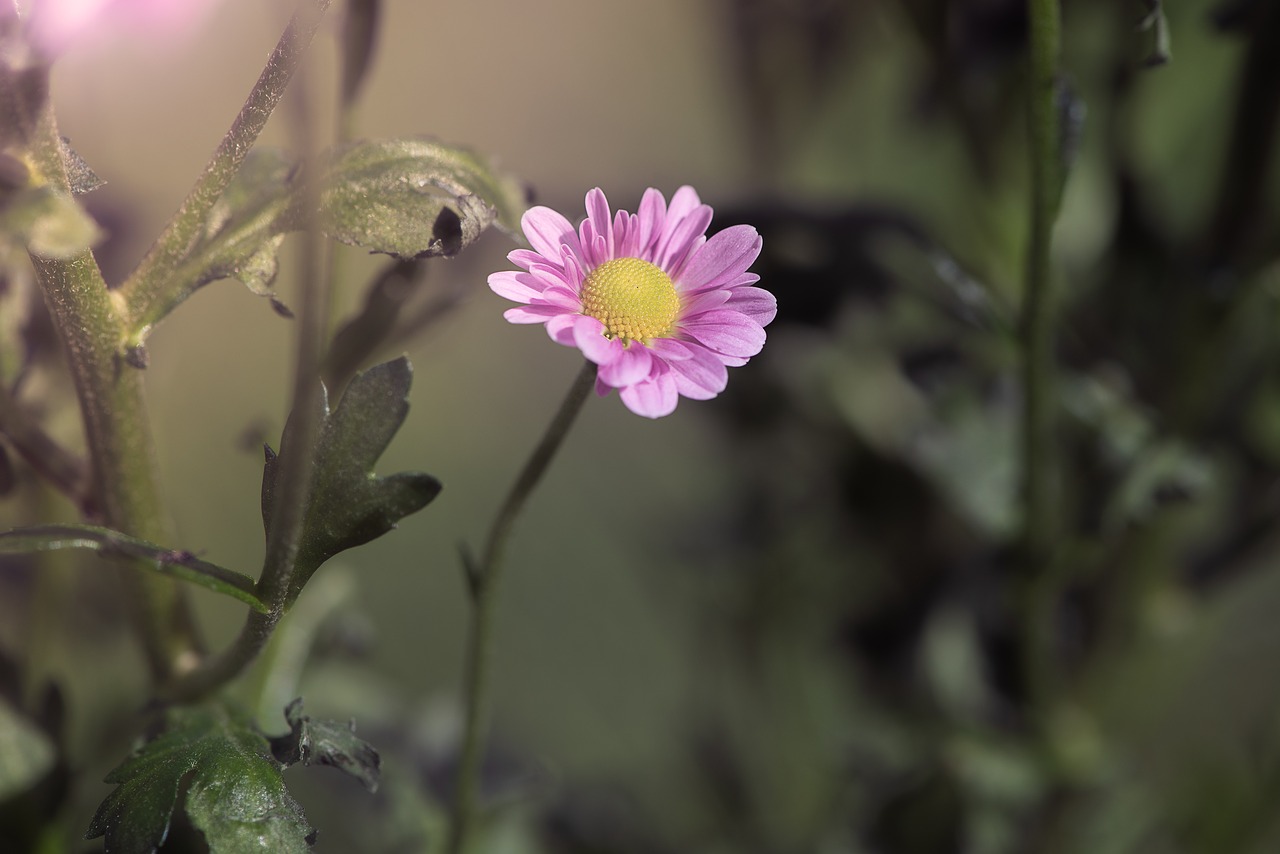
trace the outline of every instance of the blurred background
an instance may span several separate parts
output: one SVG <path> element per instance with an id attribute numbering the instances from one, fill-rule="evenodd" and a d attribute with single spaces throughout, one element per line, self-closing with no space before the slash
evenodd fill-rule
<path id="1" fill-rule="evenodd" d="M 1024 3 L 1013 0 L 655 0 L 646 3 L 387 0 L 355 130 L 362 138 L 428 134 L 491 154 L 547 204 L 577 219 L 586 190 L 600 185 L 614 206 L 633 210 L 645 188 L 692 184 L 717 213 L 711 229 L 746 221 L 766 237 L 757 271 L 780 304 L 764 353 L 731 375 L 726 394 L 650 423 L 610 398 L 591 401 L 516 530 L 502 602 L 495 671 L 495 749 L 485 788 L 496 809 L 483 850 L 522 852 L 1220 852 L 1277 850 L 1280 758 L 1280 571 L 1280 386 L 1275 339 L 1280 248 L 1272 158 L 1280 103 L 1280 5 L 1268 0 L 1185 0 L 1143 29 L 1152 3 L 1082 0 L 1065 4 L 1062 112 L 1070 172 L 1055 240 L 1058 330 L 1057 531 L 1051 564 L 1027 569 L 1020 558 L 1018 314 L 1027 232 Z M 330 561 L 300 601 L 290 636 L 317 653 L 292 679 L 311 713 L 354 718 L 388 763 L 378 797 L 326 772 L 292 772 L 324 851 L 428 851 L 449 777 L 467 607 L 457 548 L 480 540 L 506 488 L 568 389 L 581 357 L 533 328 L 510 326 L 484 280 L 515 244 L 494 232 L 457 259 L 430 261 L 419 301 L 448 297 L 449 310 L 404 347 L 416 368 L 410 416 L 378 470 L 425 470 L 445 482 L 442 498 L 383 539 Z M 288 17 L 283 3 L 225 0 L 195 39 L 160 52 L 118 39 L 60 61 L 53 91 L 62 133 L 108 184 L 86 199 L 110 235 L 100 254 L 109 281 L 122 279 L 178 204 L 235 114 Z M 261 563 L 261 443 L 279 440 L 292 370 L 293 326 L 237 282 L 205 287 L 152 334 L 147 382 L 162 469 L 182 548 L 252 575 Z M 85 766 L 113 766 L 100 709 L 112 707 L 117 740 L 133 725 L 144 675 L 131 641 L 114 630 L 110 583 L 71 561 L 59 577 L 87 592 L 62 627 L 13 620 L 10 631 L 49 645 Z M 334 122 L 336 38 L 344 4 L 335 1 L 329 38 L 318 39 L 301 95 L 324 129 Z M 354 313 L 383 260 L 342 250 L 336 316 Z M 75 515 L 60 499 L 28 491 L 0 506 L 5 523 Z M 213 645 L 235 636 L 241 608 L 194 593 Z M 263 144 L 284 144 L 293 103 L 274 119 Z M 77 415 L 52 413 L 53 430 L 75 444 Z M 75 792 L 85 822 L 107 787 Z M 288 257 L 278 285 L 285 304 L 294 288 Z"/>

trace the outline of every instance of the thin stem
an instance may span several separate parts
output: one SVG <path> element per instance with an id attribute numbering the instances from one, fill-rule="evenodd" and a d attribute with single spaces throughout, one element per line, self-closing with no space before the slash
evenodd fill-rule
<path id="1" fill-rule="evenodd" d="M 140 372 L 122 365 L 117 355 L 125 333 L 93 254 L 86 250 L 68 261 L 31 256 L 32 264 L 65 351 L 80 405 L 91 464 L 94 500 L 107 526 L 152 542 L 171 542 L 160 487 Z M 188 602 L 182 590 L 173 581 L 144 570 L 123 573 L 153 676 L 158 682 L 187 665 L 199 646 Z M 70 189 L 62 157 L 61 143 L 51 105 L 46 103 L 40 116 L 38 133 L 31 140 L 33 162 L 42 180 L 68 194 Z"/>
<path id="2" fill-rule="evenodd" d="M 87 468 L 84 462 L 59 444 L 36 423 L 9 390 L 0 385 L 0 433 L 35 471 L 74 503 L 85 518 L 92 518 L 98 515 L 91 489 Z"/>
<path id="3" fill-rule="evenodd" d="M 462 852 L 474 818 L 478 796 L 480 770 L 485 747 L 489 700 L 488 670 L 492 654 L 497 593 L 506 545 L 517 517 L 563 442 L 594 385 L 597 368 L 589 361 L 584 364 L 551 423 L 510 490 L 490 529 L 480 564 L 466 566 L 472 601 L 472 616 L 469 633 L 465 677 L 465 720 L 464 738 L 455 790 L 447 850 L 451 854 Z"/>
<path id="4" fill-rule="evenodd" d="M 1058 0 L 1028 0 L 1029 42 L 1029 150 L 1031 170 L 1030 228 L 1026 287 L 1022 311 L 1024 408 L 1022 433 L 1024 522 L 1023 545 L 1029 584 L 1032 626 L 1028 626 L 1029 686 L 1033 698 L 1043 693 L 1038 686 L 1047 676 L 1047 649 L 1049 625 L 1043 609 L 1045 593 L 1041 581 L 1051 573 L 1050 560 L 1055 524 L 1056 475 L 1054 465 L 1055 400 L 1054 339 L 1055 306 L 1052 290 L 1050 257 L 1052 230 L 1059 204 L 1063 174 L 1061 155 L 1057 78 L 1061 46 L 1061 14 Z"/>
<path id="5" fill-rule="evenodd" d="M 299 302 L 293 394 L 287 431 L 288 447 L 282 445 L 272 521 L 268 531 L 263 570 L 255 592 L 269 607 L 268 613 L 250 612 L 239 635 L 229 648 L 205 661 L 202 666 L 167 687 L 162 696 L 171 701 L 192 701 L 212 692 L 242 672 L 263 651 L 284 613 L 289 599 L 313 473 L 314 451 L 320 430 L 323 406 L 320 366 L 329 310 L 332 277 L 328 252 L 314 223 L 306 222 L 299 240 Z M 315 125 L 303 86 L 290 122 L 295 143 L 307 162 L 315 157 Z M 314 211 L 316 207 L 311 198 L 304 198 L 301 210 Z M 314 195 L 319 190 L 309 181 L 301 192 Z M 308 40 L 311 36 L 299 33 L 298 38 Z"/>
<path id="6" fill-rule="evenodd" d="M 290 22 L 236 118 L 195 185 L 134 272 L 118 291 L 126 306 L 127 328 L 131 337 L 140 337 L 175 305 L 173 286 L 183 284 L 172 276 L 204 226 L 209 211 L 234 177 L 281 99 L 332 0 L 304 0 L 302 7 Z"/>

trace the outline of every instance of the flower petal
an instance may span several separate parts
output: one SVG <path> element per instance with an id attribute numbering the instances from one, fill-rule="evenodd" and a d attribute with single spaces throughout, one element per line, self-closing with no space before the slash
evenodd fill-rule
<path id="1" fill-rule="evenodd" d="M 648 348 L 641 344 L 633 343 L 629 346 L 623 347 L 617 358 L 607 364 L 601 363 L 598 375 L 599 379 L 617 388 L 623 388 L 643 380 L 648 377 L 653 366 L 653 357 Z"/>
<path id="2" fill-rule="evenodd" d="M 585 315 L 579 315 L 576 319 L 573 328 L 575 343 L 587 358 L 599 365 L 607 364 L 618 358 L 623 349 L 621 341 L 604 336 L 604 326 L 598 319 Z"/>
<path id="3" fill-rule="evenodd" d="M 609 258 L 613 257 L 614 239 L 610 210 L 604 192 L 597 186 L 586 194 L 585 205 L 589 221 L 596 235 L 603 237 L 606 249 L 605 258 L 595 263 L 601 263 Z M 590 244 L 584 232 L 582 240 L 584 247 Z"/>
<path id="4" fill-rule="evenodd" d="M 650 260 L 651 256 L 646 255 L 662 231 L 666 216 L 666 203 L 663 194 L 654 188 L 649 188 L 644 193 L 637 214 L 639 231 L 636 243 L 637 256 Z"/>
<path id="5" fill-rule="evenodd" d="M 489 287 L 498 295 L 515 302 L 528 303 L 540 296 L 544 287 L 536 278 L 525 272 L 509 271 L 502 271 L 489 275 L 488 280 Z"/>
<path id="6" fill-rule="evenodd" d="M 773 294 L 766 290 L 754 287 L 738 287 L 733 290 L 725 307 L 741 312 L 754 320 L 762 326 L 766 326 L 776 317 L 777 311 L 776 299 Z"/>
<path id="7" fill-rule="evenodd" d="M 693 249 L 699 238 L 703 237 L 712 217 L 712 209 L 708 206 L 702 205 L 695 209 L 682 219 L 675 227 L 670 227 L 670 217 L 668 220 L 669 228 L 656 251 L 656 265 L 671 273 L 675 273 Z"/>
<path id="8" fill-rule="evenodd" d="M 732 294 L 729 290 L 709 290 L 690 296 L 686 296 L 680 315 L 685 318 L 691 318 L 697 315 L 722 306 L 731 299 Z"/>
<path id="9" fill-rule="evenodd" d="M 649 346 L 656 356 L 667 362 L 686 360 L 693 357 L 692 348 L 689 344 L 670 338 L 655 339 Z"/>
<path id="10" fill-rule="evenodd" d="M 759 353 L 765 341 L 766 335 L 760 324 L 746 315 L 736 311 L 725 309 L 716 309 L 685 320 L 680 324 L 683 331 L 712 350 L 724 355 L 742 358 L 748 358 Z"/>
<path id="11" fill-rule="evenodd" d="M 576 346 L 573 328 L 577 319 L 577 315 L 566 313 L 550 318 L 546 323 L 546 331 L 553 341 L 566 346 Z"/>
<path id="12" fill-rule="evenodd" d="M 710 238 L 689 260 L 680 277 L 680 286 L 686 293 L 723 286 L 746 271 L 759 255 L 762 245 L 762 239 L 754 227 L 747 225 L 738 225 L 722 230 Z"/>
<path id="13" fill-rule="evenodd" d="M 682 361 L 669 363 L 680 395 L 694 399 L 704 400 L 713 398 L 726 388 L 728 375 L 727 369 L 716 355 L 702 347 L 691 347 L 692 358 Z"/>
<path id="14" fill-rule="evenodd" d="M 503 313 L 504 318 L 512 323 L 522 324 L 543 323 L 554 317 L 565 313 L 561 307 L 547 305 L 527 305 L 509 309 Z"/>
<path id="15" fill-rule="evenodd" d="M 663 370 L 640 382 L 620 390 L 620 396 L 627 408 L 639 415 L 650 418 L 657 418 L 670 414 L 676 407 L 678 400 L 678 393 L 674 378 L 669 370 Z"/>
<path id="16" fill-rule="evenodd" d="M 561 256 L 561 245 L 568 245 L 572 250 L 578 247 L 578 237 L 571 223 L 564 216 L 549 208 L 542 206 L 535 206 L 526 211 L 521 220 L 522 230 L 534 250 L 548 259 L 555 259 Z"/>

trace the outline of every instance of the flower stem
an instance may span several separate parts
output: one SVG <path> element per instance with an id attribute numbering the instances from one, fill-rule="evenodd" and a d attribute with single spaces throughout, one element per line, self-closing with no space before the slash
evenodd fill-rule
<path id="1" fill-rule="evenodd" d="M 91 465 L 93 492 L 91 506 L 96 507 L 109 527 L 152 542 L 170 542 L 167 517 L 161 495 L 140 371 L 125 366 L 117 356 L 125 331 L 93 254 L 88 249 L 67 260 L 31 256 L 32 264 L 63 346 L 79 401 Z M 161 681 L 188 664 L 200 646 L 185 593 L 172 581 L 141 570 L 125 572 L 123 577 L 154 680 Z M 32 159 L 40 179 L 61 192 L 71 194 L 52 105 L 44 103 L 37 130 L 30 140 Z"/>
<path id="2" fill-rule="evenodd" d="M 515 521 L 528 498 L 541 479 L 569 431 L 595 383 L 596 365 L 587 360 L 578 374 L 554 418 L 510 490 L 490 529 L 480 564 L 466 566 L 472 605 L 465 674 L 465 708 L 464 737 L 457 778 L 447 848 L 448 854 L 461 854 L 473 822 L 478 796 L 480 771 L 485 747 L 489 700 L 488 670 L 492 654 L 497 593 L 506 545 Z"/>
<path id="3" fill-rule="evenodd" d="M 1022 308 L 1023 372 L 1022 484 L 1024 505 L 1023 552 L 1030 588 L 1027 618 L 1028 686 L 1032 697 L 1042 696 L 1048 673 L 1052 622 L 1043 611 L 1052 608 L 1043 588 L 1052 572 L 1051 555 L 1055 523 L 1054 432 L 1055 428 L 1054 313 L 1050 259 L 1052 231 L 1060 200 L 1063 174 L 1057 80 L 1061 46 L 1061 12 L 1058 0 L 1028 0 L 1029 42 L 1029 151 L 1031 170 L 1030 226 L 1026 287 Z"/>
<path id="4" fill-rule="evenodd" d="M 303 0 L 301 7 L 290 22 L 236 118 L 198 180 L 137 268 L 118 291 L 126 306 L 126 327 L 131 338 L 139 338 L 177 304 L 180 297 L 171 291 L 183 283 L 172 275 L 203 228 L 209 211 L 235 176 L 282 97 L 318 29 L 331 0 Z"/>

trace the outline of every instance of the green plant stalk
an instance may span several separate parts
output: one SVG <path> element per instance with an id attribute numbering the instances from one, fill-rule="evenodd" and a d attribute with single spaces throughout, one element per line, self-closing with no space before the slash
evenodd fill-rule
<path id="1" fill-rule="evenodd" d="M 314 467 L 314 450 L 319 437 L 322 409 L 320 369 L 328 321 L 332 277 L 329 263 L 330 255 L 314 222 L 307 222 L 300 235 L 298 276 L 300 284 L 294 381 L 289 422 L 289 446 L 281 461 L 276 512 L 266 545 L 263 570 L 257 585 L 257 595 L 268 607 L 267 613 L 249 612 L 243 629 L 229 648 L 203 662 L 200 667 L 168 686 L 161 696 L 172 701 L 192 701 L 208 695 L 241 673 L 265 648 L 287 608 Z M 291 118 L 292 134 L 305 159 L 315 156 L 315 124 L 302 94 Z M 314 182 L 305 183 L 302 210 L 316 211 Z"/>
<path id="2" fill-rule="evenodd" d="M 93 254 L 87 250 L 66 261 L 31 256 L 33 266 L 64 349 L 80 405 L 90 460 L 95 504 L 109 527 L 154 542 L 170 542 L 167 517 L 161 497 L 141 374 L 122 364 L 117 355 L 125 332 Z M 158 681 L 189 665 L 199 646 L 187 598 L 175 583 L 141 568 L 123 574 L 153 677 Z M 52 106 L 46 103 L 30 147 L 35 167 L 44 181 L 71 194 Z"/>
<path id="3" fill-rule="evenodd" d="M 183 283 L 172 275 L 200 234 L 210 210 L 234 177 L 283 96 L 332 0 L 304 0 L 302 7 L 290 22 L 240 111 L 201 176 L 134 272 L 121 286 L 118 292 L 125 305 L 126 327 L 132 344 L 140 343 L 153 324 L 161 319 L 156 313 L 177 304 L 170 285 Z"/>
<path id="4" fill-rule="evenodd" d="M 510 490 L 490 529 L 480 564 L 466 566 L 471 595 L 472 610 L 464 675 L 464 734 L 446 850 L 451 854 L 461 854 L 473 824 L 478 797 L 480 770 L 485 748 L 489 711 L 489 668 L 493 652 L 495 615 L 498 589 L 506 546 L 518 515 L 560 447 L 594 386 L 597 368 L 588 360 L 579 372 L 558 411 Z"/>
<path id="5" fill-rule="evenodd" d="M 1043 588 L 1056 573 L 1051 564 L 1057 512 L 1055 459 L 1056 385 L 1054 354 L 1055 303 L 1052 285 L 1051 256 L 1052 231 L 1059 207 L 1063 175 L 1057 81 L 1061 50 L 1061 12 L 1058 0 L 1028 0 L 1029 71 L 1028 96 L 1030 179 L 1030 228 L 1025 289 L 1021 320 L 1023 352 L 1022 369 L 1024 404 L 1022 431 L 1023 555 L 1030 592 L 1025 615 L 1029 622 L 1026 628 L 1029 688 L 1033 697 L 1044 696 L 1044 682 L 1049 678 L 1052 635 L 1052 596 Z"/>

